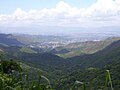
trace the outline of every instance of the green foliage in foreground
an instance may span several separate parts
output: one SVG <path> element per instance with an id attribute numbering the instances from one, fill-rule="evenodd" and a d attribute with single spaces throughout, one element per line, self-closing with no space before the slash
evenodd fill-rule
<path id="1" fill-rule="evenodd" d="M 11 60 L 12 61 L 1 61 L 0 64 L 0 90 L 54 90 L 51 87 L 50 82 L 46 77 L 41 75 L 41 72 L 38 73 L 39 77 L 37 82 L 33 81 L 35 80 L 29 81 L 28 77 L 29 79 L 29 75 L 27 75 L 23 73 L 21 68 L 20 65 L 15 62 Z M 95 90 L 91 88 L 93 87 L 87 87 L 87 84 L 83 82 L 77 81 L 76 80 L 72 86 L 70 86 L 70 90 Z M 106 77 L 105 77 L 106 79 L 105 84 L 101 90 L 114 90 L 113 87 L 111 78 L 109 70 L 106 70 Z M 9 73 L 5 71 L 8 70 L 13 71 Z M 42 81 L 44 80 L 45 82 Z"/>
<path id="2" fill-rule="evenodd" d="M 38 72 L 39 76 L 38 81 L 36 82 L 33 80 L 30 82 L 28 78 L 29 78 L 29 75 L 24 74 L 21 69 L 20 65 L 13 61 L 1 61 L 0 64 L 0 90 L 52 90 L 50 83 L 50 81 L 44 76 L 42 76 L 40 72 Z M 43 81 L 43 78 L 45 82 L 44 83 L 42 82 L 41 84 L 41 81 Z M 9 69 L 10 71 L 12 72 L 8 73 Z"/>
<path id="3" fill-rule="evenodd" d="M 75 89 L 80 90 L 94 90 L 92 88 L 95 86 L 91 87 L 93 86 L 87 87 L 86 88 L 86 83 L 78 81 L 75 81 L 74 85 L 69 89 L 72 90 L 77 90 Z M 106 70 L 106 78 L 105 76 L 106 79 L 105 86 L 101 87 L 101 89 L 99 90 L 114 90 L 113 87 L 110 74 L 109 70 Z"/>

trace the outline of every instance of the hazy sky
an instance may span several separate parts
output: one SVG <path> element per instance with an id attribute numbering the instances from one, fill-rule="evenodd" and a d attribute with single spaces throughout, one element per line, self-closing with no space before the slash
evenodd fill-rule
<path id="1" fill-rule="evenodd" d="M 45 27 L 46 26 L 73 27 L 102 27 L 111 26 L 116 27 L 120 26 L 120 0 L 0 0 L 0 27 L 37 27 L 41 26 Z"/>

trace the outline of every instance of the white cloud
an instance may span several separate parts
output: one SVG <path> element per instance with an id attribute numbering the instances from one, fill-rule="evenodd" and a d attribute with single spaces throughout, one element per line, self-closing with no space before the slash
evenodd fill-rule
<path id="1" fill-rule="evenodd" d="M 82 8 L 72 7 L 72 6 L 68 4 L 63 1 L 61 1 L 57 4 L 55 8 L 51 8 L 49 9 L 45 8 L 38 10 L 31 10 L 27 12 L 18 8 L 16 10 L 13 14 L 9 15 L 0 15 L 0 26 L 8 25 L 10 26 L 14 25 L 13 26 L 33 25 L 42 25 L 63 26 L 84 26 L 82 27 L 91 26 L 109 26 L 113 25 L 114 26 L 119 26 L 120 20 L 120 0 L 96 0 L 98 1 L 90 6 L 91 7 L 86 8 Z"/>

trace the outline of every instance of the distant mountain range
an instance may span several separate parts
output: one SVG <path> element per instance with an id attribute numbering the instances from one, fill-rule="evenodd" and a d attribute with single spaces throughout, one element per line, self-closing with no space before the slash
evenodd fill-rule
<path id="1" fill-rule="evenodd" d="M 64 58 L 68 58 L 81 55 L 84 54 L 92 54 L 100 50 L 101 50 L 109 45 L 115 41 L 120 40 L 120 37 L 111 37 L 113 38 L 108 38 L 104 40 L 100 41 L 89 41 L 81 42 L 71 43 L 65 46 L 56 48 L 56 50 L 60 50 L 64 49 L 70 51 L 65 53 L 61 54 L 58 54 L 59 56 Z"/>
<path id="2" fill-rule="evenodd" d="M 20 46 L 25 45 L 19 41 L 15 38 L 14 38 L 12 34 L 0 34 L 0 44 L 11 46 Z"/>
<path id="3" fill-rule="evenodd" d="M 113 76 L 114 74 L 113 80 L 113 84 L 116 85 L 116 83 L 120 83 L 119 77 L 120 73 L 117 71 L 119 71 L 120 61 L 120 39 L 119 37 L 109 38 L 103 41 L 94 41 L 78 42 L 69 44 L 64 46 L 51 49 L 47 49 L 48 51 L 43 50 L 45 49 L 38 48 L 34 48 L 26 46 L 25 43 L 20 42 L 18 39 L 14 38 L 13 38 L 11 34 L 7 35 L 0 34 L 0 55 L 2 55 L 2 58 L 6 60 L 11 59 L 21 62 L 24 64 L 28 64 L 30 67 L 34 67 L 43 70 L 43 74 L 47 76 L 55 87 L 58 89 L 56 90 L 62 90 L 61 88 L 61 84 L 64 88 L 63 90 L 68 90 L 68 86 L 69 87 L 73 84 L 75 80 L 79 80 L 87 82 L 88 82 L 94 78 L 102 80 L 100 81 L 101 84 L 99 85 L 103 85 L 104 81 L 103 78 L 100 77 L 104 77 L 104 71 L 109 68 Z M 64 58 L 59 55 L 64 55 L 71 52 L 76 52 L 76 55 L 75 53 L 71 54 L 68 54 L 71 56 L 67 56 L 70 58 Z M 82 53 L 77 53 L 77 51 L 80 52 Z M 97 83 L 96 83 L 97 85 L 99 84 Z M 34 69 L 33 72 L 34 74 Z M 101 76 L 96 76 L 99 75 Z M 120 89 L 115 89 L 118 90 Z M 67 83 L 67 87 L 66 85 Z"/>
<path id="4" fill-rule="evenodd" d="M 72 65 L 70 66 L 74 66 L 75 63 L 75 67 L 77 65 L 81 68 L 96 67 L 102 67 L 111 63 L 115 61 L 116 61 L 120 60 L 120 54 L 119 56 L 120 52 L 120 40 L 118 41 L 116 41 L 109 45 L 105 48 L 104 49 L 97 52 L 93 54 L 86 54 L 79 56 L 77 56 L 67 59 L 70 60 Z"/>
<path id="5" fill-rule="evenodd" d="M 36 47 L 36 49 L 28 47 L 27 47 L 23 44 L 15 39 L 13 39 L 11 34 L 8 35 L 2 34 L 0 36 L 1 41 L 0 42 L 3 44 L 0 44 L 0 48 L 1 52 L 7 53 L 10 57 L 22 58 L 21 60 L 23 59 L 27 61 L 29 59 L 25 59 L 26 57 L 29 58 L 31 57 L 30 61 L 34 59 L 33 63 L 32 61 L 33 64 L 36 59 L 38 63 L 40 59 L 42 63 L 42 59 L 46 60 L 46 64 L 48 64 L 52 61 L 48 62 L 47 61 L 47 60 L 52 59 L 57 63 L 57 62 L 62 60 L 63 63 L 64 61 L 64 59 L 60 57 L 59 58 L 60 53 L 61 55 L 65 55 L 72 52 L 82 52 L 77 54 L 73 53 L 73 56 L 71 53 L 70 56 L 68 56 L 72 58 L 67 58 L 67 62 L 65 60 L 65 63 L 70 63 L 68 65 L 71 63 L 71 66 L 78 65 L 82 68 L 86 68 L 91 66 L 91 67 L 95 66 L 99 67 L 99 66 L 101 67 L 112 62 L 115 57 L 117 61 L 119 59 L 119 55 L 120 38 L 116 37 L 112 38 L 109 38 L 103 41 L 96 41 L 78 42 L 69 44 L 63 47 L 61 47 L 46 51 L 46 52 L 43 51 L 39 52 Z M 59 55 L 55 55 L 55 54 L 59 54 Z M 5 43 L 4 41 L 5 39 Z M 40 66 L 42 66 L 41 64 Z M 13 45 L 15 46 L 12 46 Z M 59 63 L 61 62 L 58 62 Z"/>
<path id="6" fill-rule="evenodd" d="M 120 40 L 115 42 L 114 42 L 102 50 L 97 52 L 93 54 L 84 55 L 73 57 L 66 60 L 70 62 L 68 63 L 67 63 L 69 67 L 68 74 L 66 74 L 57 81 L 59 81 L 56 86 L 58 87 L 55 87 L 59 90 L 63 89 L 64 90 L 68 90 L 71 88 L 69 87 L 74 85 L 75 81 L 79 81 L 85 83 L 86 83 L 86 85 L 93 90 L 103 89 L 105 84 L 106 72 L 104 71 L 109 70 L 110 70 L 111 75 L 113 84 L 115 90 L 119 90 L 120 89 L 119 84 L 120 86 L 120 79 L 119 81 L 120 76 L 120 72 L 119 74 L 120 68 Z M 94 86 L 91 86 L 92 85 Z"/>

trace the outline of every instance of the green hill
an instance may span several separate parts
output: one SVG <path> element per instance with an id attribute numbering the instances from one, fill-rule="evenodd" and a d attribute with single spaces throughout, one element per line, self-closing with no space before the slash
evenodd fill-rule
<path id="1" fill-rule="evenodd" d="M 97 52 L 93 54 L 85 54 L 83 55 L 70 58 L 67 60 L 71 60 L 70 61 L 72 65 L 71 66 L 77 65 L 82 68 L 95 67 L 101 67 L 105 65 L 109 64 L 115 61 L 119 61 L 120 57 L 119 55 L 120 53 L 120 40 L 115 42 L 114 42 L 102 50 Z"/>
<path id="2" fill-rule="evenodd" d="M 77 80 L 83 82 L 89 82 L 93 81 L 93 85 L 97 87 L 95 88 L 98 88 L 98 86 L 102 87 L 104 83 L 105 80 L 104 75 L 106 69 L 109 69 L 111 73 L 114 86 L 117 86 L 114 88 L 118 88 L 117 85 L 120 85 L 119 78 L 119 73 L 120 59 L 120 40 L 116 41 L 118 39 L 114 38 L 112 42 L 111 39 L 109 39 L 103 42 L 98 42 L 102 44 L 100 44 L 96 43 L 97 44 L 94 44 L 95 42 L 87 42 L 83 43 L 84 49 L 86 50 L 90 50 L 90 48 L 86 49 L 85 48 L 85 47 L 93 47 L 93 51 L 94 50 L 100 49 L 97 52 L 88 54 L 84 54 L 77 56 L 65 59 L 58 56 L 54 54 L 50 53 L 37 53 L 31 48 L 16 46 L 9 46 L 0 44 L 0 47 L 1 53 L 4 53 L 2 58 L 7 59 L 11 59 L 11 58 L 17 61 L 18 59 L 21 63 L 22 61 L 22 67 L 26 70 L 30 71 L 30 75 L 35 76 L 36 73 L 38 73 L 33 71 L 35 70 L 42 69 L 43 71 L 43 75 L 47 76 L 51 82 L 54 87 L 55 85 L 57 89 L 55 90 L 68 90 L 65 88 L 68 88 L 72 86 L 76 79 Z M 62 49 L 57 50 L 62 52 L 62 53 L 70 51 L 70 49 L 63 49 L 63 51 L 60 50 Z M 91 44 L 88 46 L 89 43 L 94 43 L 93 44 L 93 45 Z M 101 80 L 98 82 L 94 82 L 98 80 Z M 35 77 L 35 79 L 39 79 L 37 78 Z M 88 86 L 89 88 L 89 84 L 87 84 Z M 95 80 L 95 81 L 93 80 L 94 78 Z M 28 64 L 29 66 L 26 65 Z M 92 48 L 91 49 L 92 52 Z"/>
<path id="3" fill-rule="evenodd" d="M 120 40 L 120 37 L 111 37 L 113 38 L 109 38 L 105 40 L 101 41 L 93 41 L 79 42 L 69 44 L 64 47 L 61 47 L 62 50 L 63 48 L 70 51 L 70 52 L 63 54 L 59 54 L 57 55 L 64 58 L 68 58 L 81 55 L 84 54 L 92 54 L 98 51 L 103 49 L 115 41 Z"/>
<path id="4" fill-rule="evenodd" d="M 38 53 L 30 48 L 26 47 L 22 47 L 20 50 L 21 52 L 30 53 Z"/>
<path id="5" fill-rule="evenodd" d="M 86 90 L 103 90 L 105 89 L 106 77 L 106 70 L 110 70 L 111 77 L 114 89 L 115 90 L 119 90 L 120 88 L 120 71 L 119 73 L 120 69 L 120 62 L 115 62 L 111 64 L 102 68 L 89 68 L 81 70 L 81 69 L 75 71 L 70 73 L 70 74 L 64 76 L 60 78 L 58 82 L 57 81 L 56 89 L 59 90 L 70 90 L 71 86 L 73 86 L 75 82 L 75 81 L 79 81 L 85 83 L 86 85 Z M 110 90 L 112 89 L 108 89 L 106 90 Z"/>
<path id="6" fill-rule="evenodd" d="M 0 44 L 4 45 L 13 46 L 20 46 L 24 45 L 24 44 L 20 42 L 15 38 L 14 38 L 12 34 L 0 34 Z"/>
<path id="7" fill-rule="evenodd" d="M 92 90 L 94 90 L 103 89 L 103 88 L 105 84 L 105 77 L 106 79 L 105 72 L 106 70 L 110 70 L 113 83 L 114 88 L 115 90 L 119 90 L 120 88 L 120 79 L 119 81 L 120 75 L 119 71 L 120 63 L 120 40 L 115 42 L 114 42 L 102 50 L 93 54 L 83 55 L 74 57 L 67 59 L 69 63 L 67 63 L 68 67 L 68 71 L 58 80 L 56 87 L 59 90 L 69 90 L 71 86 L 73 86 L 76 80 L 80 81 L 81 82 L 85 82 L 88 88 L 87 90 L 89 90 L 89 87 L 92 87 Z"/>

